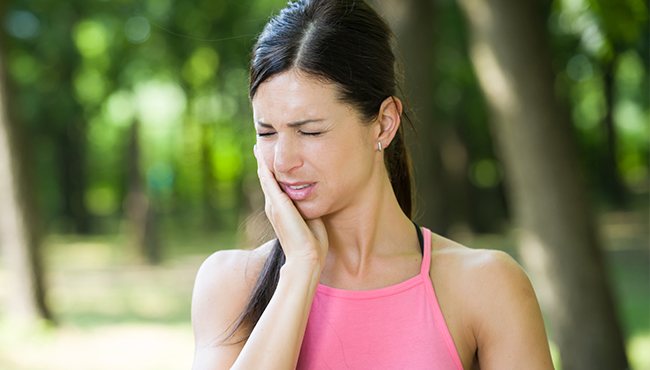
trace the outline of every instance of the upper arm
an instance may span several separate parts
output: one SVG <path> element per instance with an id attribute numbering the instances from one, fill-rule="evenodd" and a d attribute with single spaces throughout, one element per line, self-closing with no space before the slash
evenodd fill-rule
<path id="1" fill-rule="evenodd" d="M 200 267 L 196 277 L 192 297 L 192 324 L 195 341 L 195 353 L 193 369 L 222 369 L 229 368 L 235 361 L 243 346 L 243 342 L 236 344 L 223 344 L 226 335 L 246 304 L 250 290 L 250 279 L 246 273 L 246 258 L 243 251 L 219 251 L 207 258 Z M 238 338 L 241 332 L 237 332 L 234 338 Z"/>
<path id="2" fill-rule="evenodd" d="M 480 297 L 474 310 L 476 317 L 475 335 L 478 349 L 478 355 L 481 370 L 502 369 L 549 369 L 553 368 L 541 311 L 534 291 L 529 279 L 523 270 L 510 256 L 503 252 L 488 251 L 474 272 L 475 290 L 476 296 Z"/>

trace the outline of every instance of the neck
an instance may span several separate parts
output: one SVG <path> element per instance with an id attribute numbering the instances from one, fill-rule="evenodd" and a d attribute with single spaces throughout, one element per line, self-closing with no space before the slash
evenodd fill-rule
<path id="1" fill-rule="evenodd" d="M 355 203 L 343 210 L 323 217 L 323 221 L 326 227 L 329 241 L 328 260 L 327 264 L 336 269 L 343 267 L 351 273 L 358 276 L 364 275 L 368 269 L 374 257 L 388 257 L 413 253 L 420 253 L 414 226 L 401 209 L 392 189 L 388 176 L 382 176 L 377 181 L 373 181 L 357 199 Z"/>

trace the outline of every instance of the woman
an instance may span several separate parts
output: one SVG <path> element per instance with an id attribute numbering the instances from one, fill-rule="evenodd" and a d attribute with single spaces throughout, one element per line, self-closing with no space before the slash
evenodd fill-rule
<path id="1" fill-rule="evenodd" d="M 382 19 L 361 0 L 302 0 L 291 3 L 267 24 L 254 49 L 250 73 L 250 94 L 258 140 L 253 152 L 258 162 L 258 176 L 266 199 L 265 211 L 278 238 L 250 251 L 220 251 L 207 258 L 197 275 L 191 312 L 196 343 L 194 370 L 203 369 L 548 369 L 552 368 L 543 322 L 535 294 L 525 273 L 503 252 L 469 249 L 411 222 L 410 172 L 402 125 L 403 105 L 397 97 L 390 31 Z"/>

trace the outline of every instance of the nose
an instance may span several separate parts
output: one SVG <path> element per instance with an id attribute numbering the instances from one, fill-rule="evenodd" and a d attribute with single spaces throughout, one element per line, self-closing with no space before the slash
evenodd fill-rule
<path id="1" fill-rule="evenodd" d="M 276 173 L 289 173 L 293 170 L 300 167 L 303 163 L 299 145 L 301 145 L 291 138 L 283 137 L 285 138 L 280 138 L 276 141 L 274 151 L 274 169 Z"/>

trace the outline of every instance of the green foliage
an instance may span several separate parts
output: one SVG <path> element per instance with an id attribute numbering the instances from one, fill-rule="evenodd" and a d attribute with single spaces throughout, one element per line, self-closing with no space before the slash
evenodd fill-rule
<path id="1" fill-rule="evenodd" d="M 648 74 L 649 57 L 648 50 L 648 6 L 640 0 L 615 1 L 611 0 L 557 0 L 550 18 L 551 31 L 555 42 L 555 56 L 559 94 L 570 102 L 573 120 L 581 145 L 583 158 L 593 191 L 599 198 L 607 199 L 612 196 L 612 189 L 608 187 L 606 179 L 612 175 L 604 170 L 603 162 L 606 156 L 611 155 L 617 158 L 618 171 L 626 187 L 635 192 L 646 191 L 649 179 L 648 168 L 650 164 L 650 129 L 648 125 L 650 118 Z M 606 121 L 611 113 L 615 130 L 615 153 L 608 154 L 608 142 L 610 135 L 606 130 Z"/>
<path id="2" fill-rule="evenodd" d="M 254 141 L 247 91 L 247 62 L 255 36 L 271 13 L 284 5 L 285 1 L 182 1 L 166 0 L 94 2 L 74 1 L 68 2 L 12 0 L 5 16 L 8 73 L 11 81 L 13 115 L 27 128 L 33 143 L 37 183 L 42 185 L 39 201 L 47 222 L 74 217 L 67 205 L 69 197 L 81 197 L 95 222 L 122 217 L 128 192 L 127 145 L 131 125 L 139 121 L 140 167 L 148 192 L 164 218 L 181 221 L 189 215 L 199 217 L 207 211 L 217 215 L 213 229 L 233 229 L 234 223 L 223 221 L 244 209 L 245 179 L 256 168 L 249 151 Z M 557 0 L 548 19 L 558 77 L 558 91 L 570 104 L 585 164 L 595 190 L 606 197 L 609 189 L 602 185 L 601 163 L 605 149 L 604 119 L 611 110 L 618 136 L 617 157 L 621 175 L 629 189 L 643 189 L 648 182 L 649 132 L 647 35 L 648 7 L 642 0 Z M 487 124 L 489 118 L 466 52 L 466 31 L 455 3 L 440 3 L 436 23 L 440 32 L 435 36 L 436 76 L 431 83 L 435 99 L 436 123 L 458 138 L 467 155 L 466 182 L 478 192 L 476 209 L 493 209 L 504 181 L 495 153 Z M 83 178 L 83 190 L 78 195 L 66 185 L 72 177 Z M 606 75 L 613 74 L 614 100 L 606 99 Z M 70 161 L 79 161 L 80 172 L 71 171 Z"/>
<path id="3" fill-rule="evenodd" d="M 236 185 L 250 162 L 241 160 L 255 137 L 242 138 L 241 122 L 250 122 L 245 69 L 254 37 L 273 8 L 277 8 L 281 3 L 264 2 L 166 1 L 154 0 L 143 2 L 120 1 L 107 3 L 76 1 L 61 3 L 45 0 L 32 1 L 12 0 L 5 17 L 8 34 L 8 71 L 16 91 L 15 115 L 30 127 L 30 136 L 44 144 L 36 147 L 35 159 L 53 156 L 52 168 L 35 173 L 45 188 L 67 192 L 56 183 L 65 183 L 67 160 L 55 152 L 73 144 L 64 141 L 67 135 L 74 134 L 84 155 L 82 166 L 84 172 L 68 176 L 83 176 L 87 185 L 81 196 L 85 205 L 97 221 L 104 217 L 120 217 L 127 191 L 126 152 L 129 128 L 135 121 L 140 121 L 141 167 L 151 198 L 169 212 L 166 217 L 176 217 L 174 212 L 196 212 L 198 205 L 226 188 L 230 199 L 239 191 Z M 40 203 L 48 220 L 69 217 L 60 192 L 47 191 Z M 215 183 L 206 188 L 205 175 L 214 178 Z M 79 123 L 75 132 L 70 132 L 70 121 Z M 232 204 L 227 208 L 216 212 L 232 212 Z M 208 202 L 217 209 L 220 203 Z M 212 153 L 203 155 L 205 147 Z"/>

